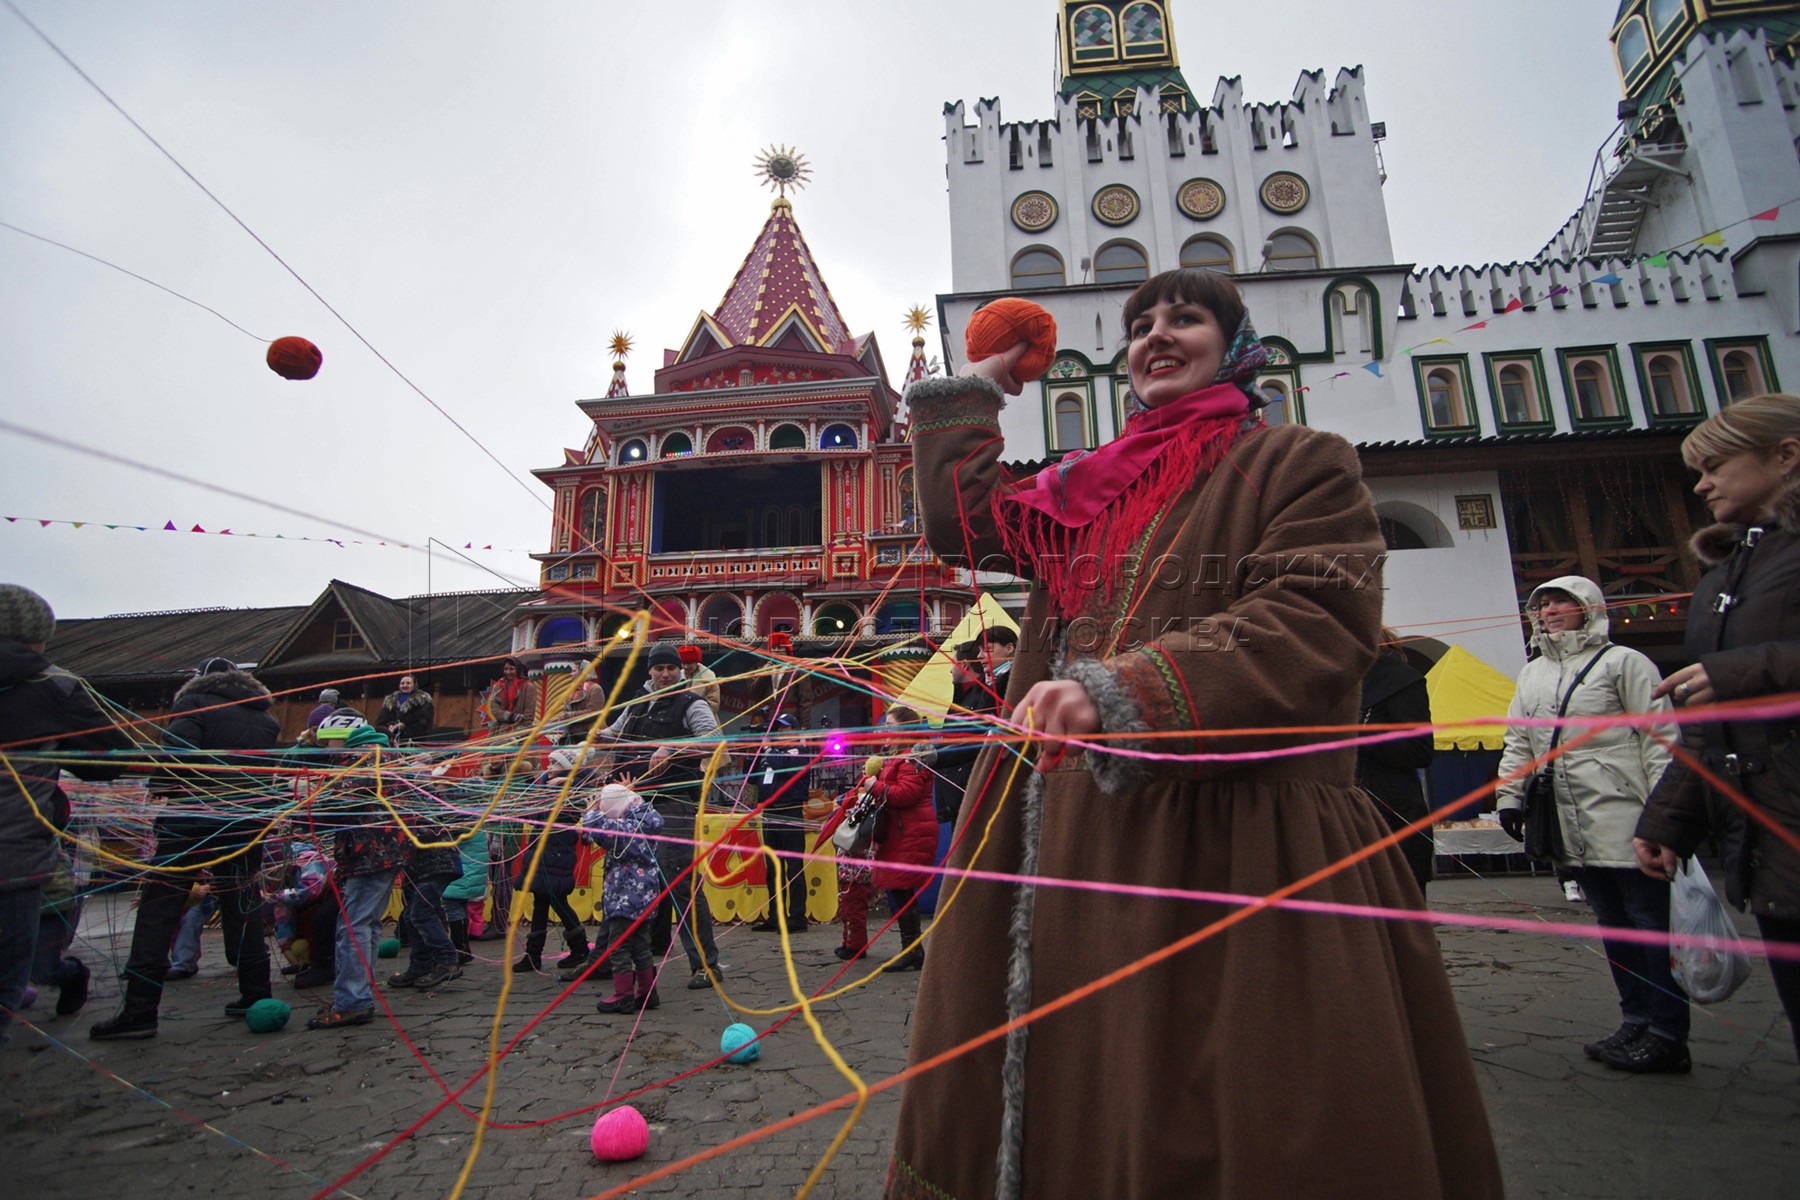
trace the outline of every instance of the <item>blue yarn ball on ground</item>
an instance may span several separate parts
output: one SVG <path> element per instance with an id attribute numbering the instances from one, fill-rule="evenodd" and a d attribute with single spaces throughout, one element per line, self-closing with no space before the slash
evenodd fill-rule
<path id="1" fill-rule="evenodd" d="M 720 1046 L 721 1052 L 728 1054 L 728 1061 L 741 1064 L 752 1063 L 760 1059 L 761 1045 L 757 1033 L 750 1025 L 735 1022 L 722 1032 Z"/>

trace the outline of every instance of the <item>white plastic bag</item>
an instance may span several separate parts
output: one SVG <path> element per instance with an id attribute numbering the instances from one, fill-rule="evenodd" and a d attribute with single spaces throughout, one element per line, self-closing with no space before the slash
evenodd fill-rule
<path id="1" fill-rule="evenodd" d="M 1719 1003 L 1732 995 L 1751 974 L 1751 962 L 1732 923 L 1716 895 L 1703 868 L 1692 858 L 1683 861 L 1672 883 L 1671 906 L 1671 935 L 1682 940 L 1671 942 L 1671 964 L 1675 977 L 1693 1002 L 1704 1004 Z"/>

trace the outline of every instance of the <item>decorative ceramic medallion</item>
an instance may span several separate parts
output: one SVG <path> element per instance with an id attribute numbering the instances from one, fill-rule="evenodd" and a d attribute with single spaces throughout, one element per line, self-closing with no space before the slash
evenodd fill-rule
<path id="1" fill-rule="evenodd" d="M 1196 220 L 1207 220 L 1217 216 L 1224 210 L 1226 202 L 1225 194 L 1219 184 L 1209 179 L 1197 178 L 1184 183 L 1178 193 L 1178 206 L 1183 213 Z"/>
<path id="2" fill-rule="evenodd" d="M 1113 226 L 1122 226 L 1134 220 L 1139 212 L 1139 199 L 1134 190 L 1124 185 L 1107 185 L 1095 194 L 1092 204 L 1092 212 L 1103 223 Z"/>
<path id="3" fill-rule="evenodd" d="M 1309 199 L 1309 189 L 1305 180 L 1297 174 L 1283 171 L 1274 173 L 1265 179 L 1260 190 L 1261 201 L 1272 211 L 1281 214 L 1291 214 L 1303 208 Z"/>
<path id="4" fill-rule="evenodd" d="M 1011 216 L 1014 224 L 1025 232 L 1036 233 L 1048 228 L 1055 223 L 1058 215 L 1058 207 L 1054 198 L 1044 191 L 1030 191 L 1019 196 L 1012 205 Z"/>

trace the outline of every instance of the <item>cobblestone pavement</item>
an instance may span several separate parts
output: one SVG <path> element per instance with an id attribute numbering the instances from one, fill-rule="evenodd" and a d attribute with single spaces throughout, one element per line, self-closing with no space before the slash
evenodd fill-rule
<path id="1" fill-rule="evenodd" d="M 94 999 L 81 1015 L 54 1018 L 48 996 L 26 1013 L 43 1031 L 21 1028 L 0 1054 L 0 1144 L 8 1148 L 0 1194 L 30 1199 L 147 1196 L 308 1197 L 367 1157 L 444 1098 L 432 1072 L 456 1087 L 482 1065 L 500 976 L 497 962 L 479 962 L 432 994 L 396 991 L 389 997 L 417 1058 L 389 1023 L 310 1033 L 302 1022 L 327 995 L 276 984 L 277 996 L 295 1004 L 295 1018 L 283 1032 L 257 1036 L 219 1012 L 236 991 L 211 934 L 200 976 L 170 986 L 156 1040 L 104 1044 L 87 1041 L 86 1027 L 115 1010 L 118 985 L 97 969 Z M 1723 1006 L 1695 1010 L 1692 1075 L 1633 1079 L 1584 1060 L 1579 1045 L 1617 1025 L 1612 987 L 1596 945 L 1443 925 L 1438 928 L 1488 1102 L 1512 1197 L 1790 1197 L 1800 1160 L 1800 1068 L 1765 970 Z M 664 1079 L 715 1056 L 721 1030 L 736 1017 L 714 991 L 689 991 L 677 963 L 660 989 L 663 1001 L 628 1041 L 633 1019 L 596 1014 L 592 1001 L 610 985 L 588 983 L 535 1028 L 501 1066 L 493 1119 L 522 1127 L 490 1129 L 465 1196 L 590 1196 L 651 1169 L 844 1094 L 849 1088 L 797 1019 L 769 1038 L 759 1063 L 706 1070 L 636 1099 L 653 1129 L 649 1154 L 635 1164 L 599 1165 L 586 1148 L 592 1115 L 530 1125 Z M 639 1190 L 636 1194 L 760 1198 L 794 1194 L 844 1120 L 838 1111 Z M 916 974 L 885 976 L 817 1007 L 825 1034 L 867 1082 L 903 1068 Z M 471 1143 L 473 1122 L 449 1108 L 347 1186 L 349 1195 L 374 1198 L 448 1196 Z M 1585 917 L 1547 877 L 1435 883 L 1431 903 L 1444 911 L 1559 921 Z M 815 1193 L 832 1197 L 878 1196 L 897 1110 L 897 1089 L 874 1097 Z M 727 987 L 739 1003 L 768 1007 L 788 993 L 776 937 L 737 928 L 720 931 Z M 116 897 L 90 905 L 82 930 L 90 965 L 121 959 L 130 912 Z M 801 984 L 818 989 L 836 970 L 837 927 L 815 927 L 795 939 Z M 512 990 L 503 1029 L 509 1038 L 563 990 L 550 976 L 525 975 Z M 480 1083 L 461 1097 L 472 1109 L 482 1102 Z"/>

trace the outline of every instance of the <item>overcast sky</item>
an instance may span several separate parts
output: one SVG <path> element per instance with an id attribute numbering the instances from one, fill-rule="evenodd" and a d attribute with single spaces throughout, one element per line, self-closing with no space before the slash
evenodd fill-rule
<path id="1" fill-rule="evenodd" d="M 0 432 L 0 516 L 34 519 L 0 524 L 0 578 L 38 588 L 64 617 L 209 606 L 307 604 L 333 576 L 388 594 L 532 584 L 550 526 L 546 492 L 528 475 L 586 436 L 575 400 L 605 393 L 615 327 L 638 341 L 627 371 L 634 391 L 649 391 L 655 365 L 720 298 L 769 212 L 752 161 L 771 142 L 796 146 L 814 170 L 795 213 L 851 329 L 875 332 L 896 377 L 909 351 L 902 315 L 950 285 L 942 104 L 998 95 L 1008 121 L 1052 116 L 1055 4 L 1045 0 L 810 0 L 517 4 L 454 2 L 247 4 L 239 0 L 12 0 L 404 373 L 530 487 L 522 487 L 401 381 L 8 10 L 0 7 L 0 219 L 107 259 L 210 306 L 261 338 L 302 334 L 323 347 L 325 368 L 311 383 L 283 382 L 263 365 L 263 346 L 210 314 L 90 261 L 0 228 L 0 418 L 301 511 L 298 516 Z M 1173 0 L 1173 27 L 1186 79 L 1205 103 L 1220 75 L 1242 75 L 1247 102 L 1287 99 L 1301 70 L 1363 64 L 1371 118 L 1386 121 L 1387 207 L 1398 258 L 1427 266 L 1529 258 L 1576 207 L 1620 95 L 1606 40 L 1614 0 L 1519 0 L 1483 5 L 1418 0 Z M 408 550 L 39 524 L 41 518 L 350 539 L 352 527 L 402 539 L 513 548 L 471 555 L 488 570 Z"/>

